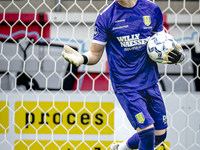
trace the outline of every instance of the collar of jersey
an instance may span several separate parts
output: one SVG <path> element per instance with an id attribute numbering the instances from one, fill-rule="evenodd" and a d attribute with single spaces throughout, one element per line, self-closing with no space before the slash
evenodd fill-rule
<path id="1" fill-rule="evenodd" d="M 137 0 L 136 5 L 130 8 L 124 7 L 120 5 L 116 0 L 115 3 L 116 4 L 118 8 L 125 10 L 131 10 L 137 6 L 137 4 L 138 6 L 141 0 Z"/>

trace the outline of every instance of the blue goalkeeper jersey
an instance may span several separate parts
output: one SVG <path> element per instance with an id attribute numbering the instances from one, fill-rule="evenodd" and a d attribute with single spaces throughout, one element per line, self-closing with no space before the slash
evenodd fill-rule
<path id="1" fill-rule="evenodd" d="M 103 10 L 99 15 L 95 23 L 94 36 L 93 42 L 103 45 L 106 45 L 106 50 L 110 73 L 110 77 L 114 91 L 123 92 L 128 92 L 134 90 L 141 90 L 157 84 L 159 75 L 158 71 L 157 64 L 151 60 L 148 56 L 146 49 L 147 42 L 154 32 L 159 32 L 163 30 L 163 20 L 162 13 L 160 9 L 156 4 L 151 2 L 147 0 L 138 0 L 135 6 L 131 8 L 126 8 L 119 5 L 118 2 L 114 1 Z"/>

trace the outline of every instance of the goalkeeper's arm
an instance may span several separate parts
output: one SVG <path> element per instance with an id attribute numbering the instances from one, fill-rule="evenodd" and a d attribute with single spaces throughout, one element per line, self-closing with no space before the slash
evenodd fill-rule
<path id="1" fill-rule="evenodd" d="M 66 60 L 75 65 L 78 66 L 82 64 L 93 65 L 97 63 L 100 59 L 103 53 L 104 49 L 104 47 L 106 46 L 102 45 L 96 43 L 92 43 L 90 50 L 82 55 L 81 54 L 70 47 L 66 45 L 65 47 L 64 45 L 64 50 L 69 53 L 62 52 L 62 55 Z"/>
<path id="2" fill-rule="evenodd" d="M 185 59 L 185 55 L 181 46 L 174 40 L 175 42 L 175 47 L 170 47 L 167 51 L 166 49 L 165 54 L 163 58 L 165 60 L 161 63 L 166 64 L 171 64 L 180 63 Z"/>

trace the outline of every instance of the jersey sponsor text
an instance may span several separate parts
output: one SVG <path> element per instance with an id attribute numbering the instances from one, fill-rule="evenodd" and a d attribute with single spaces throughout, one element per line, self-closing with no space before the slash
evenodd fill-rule
<path id="1" fill-rule="evenodd" d="M 135 47 L 140 45 L 144 45 L 146 44 L 150 37 L 149 37 L 142 39 L 139 38 L 140 34 L 132 34 L 134 35 L 130 35 L 118 37 L 117 38 L 121 45 L 121 47 Z"/>

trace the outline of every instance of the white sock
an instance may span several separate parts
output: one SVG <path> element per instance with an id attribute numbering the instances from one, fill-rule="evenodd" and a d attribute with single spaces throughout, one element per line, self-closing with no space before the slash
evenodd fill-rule
<path id="1" fill-rule="evenodd" d="M 126 144 L 127 141 L 123 141 L 125 142 L 120 143 L 118 149 L 119 150 L 133 150 L 129 148 L 128 148 Z"/>

